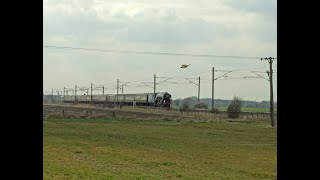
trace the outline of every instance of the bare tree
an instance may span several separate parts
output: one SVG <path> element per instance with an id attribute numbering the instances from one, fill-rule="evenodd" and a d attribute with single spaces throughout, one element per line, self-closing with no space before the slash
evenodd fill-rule
<path id="1" fill-rule="evenodd" d="M 208 109 L 208 105 L 205 103 L 202 102 L 194 105 L 194 109 Z"/>
<path id="2" fill-rule="evenodd" d="M 238 97 L 235 96 L 233 99 L 233 100 L 230 105 L 229 105 L 227 110 L 228 114 L 228 117 L 233 118 L 238 118 L 239 116 L 240 111 L 241 113 L 242 104 L 242 100 Z"/>
<path id="3" fill-rule="evenodd" d="M 194 103 L 195 105 L 193 98 L 191 97 L 187 98 L 185 98 L 182 102 L 180 106 L 180 111 L 188 111 L 191 109 L 191 105 L 192 107 Z"/>

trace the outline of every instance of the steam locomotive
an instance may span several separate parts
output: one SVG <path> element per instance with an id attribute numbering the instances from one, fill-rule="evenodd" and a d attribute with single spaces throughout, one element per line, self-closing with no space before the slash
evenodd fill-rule
<path id="1" fill-rule="evenodd" d="M 170 107 L 171 105 L 172 100 L 171 96 L 172 95 L 167 92 L 159 92 L 155 94 L 153 93 L 149 93 L 127 94 L 118 94 L 96 95 L 68 95 L 62 96 L 62 102 L 67 103 L 85 103 L 104 104 L 102 103 L 109 104 L 125 105 L 138 106 L 149 106 L 166 107 Z"/>

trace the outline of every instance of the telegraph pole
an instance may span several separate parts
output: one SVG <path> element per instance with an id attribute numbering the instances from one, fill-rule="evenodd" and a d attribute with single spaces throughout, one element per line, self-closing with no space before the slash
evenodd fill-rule
<path id="1" fill-rule="evenodd" d="M 116 97 L 117 101 L 118 103 L 118 99 L 119 89 L 119 79 L 117 79 L 117 99 Z"/>
<path id="2" fill-rule="evenodd" d="M 198 78 L 184 78 L 187 79 L 189 81 L 191 82 L 189 83 L 192 83 L 198 86 L 198 102 L 199 104 L 200 96 L 200 77 Z M 199 80 L 198 84 L 190 80 L 191 79 L 198 79 Z"/>
<path id="3" fill-rule="evenodd" d="M 52 88 L 51 94 L 52 100 L 52 104 L 53 102 L 53 90 Z"/>
<path id="4" fill-rule="evenodd" d="M 123 89 L 124 85 L 122 83 L 122 95 L 123 93 Z"/>
<path id="5" fill-rule="evenodd" d="M 272 66 L 273 60 L 276 58 L 270 57 L 268 58 L 261 58 L 262 61 L 263 59 L 268 61 L 270 68 L 270 70 L 268 74 L 269 75 L 270 89 L 270 104 L 271 120 L 271 126 L 274 127 L 275 127 L 274 111 L 273 94 L 273 71 Z"/>
<path id="6" fill-rule="evenodd" d="M 214 110 L 214 66 L 212 69 L 212 110 Z"/>
<path id="7" fill-rule="evenodd" d="M 198 104 L 200 100 L 200 76 L 199 78 L 198 91 Z"/>
<path id="8" fill-rule="evenodd" d="M 91 103 L 92 101 L 92 82 L 91 84 Z"/>
<path id="9" fill-rule="evenodd" d="M 63 101 L 65 101 L 65 88 L 64 86 L 63 93 Z"/>
<path id="10" fill-rule="evenodd" d="M 104 85 L 103 87 L 103 96 L 104 94 Z"/>
<path id="11" fill-rule="evenodd" d="M 156 74 L 154 74 L 154 83 L 153 81 L 154 85 L 153 87 L 149 85 L 145 84 L 145 85 L 150 87 L 154 89 L 154 94 L 153 92 L 154 98 L 154 106 L 156 106 L 156 85 L 157 85 L 166 81 L 170 79 L 171 79 L 173 78 L 163 77 L 156 77 Z M 157 83 L 156 82 L 156 78 L 166 78 L 166 79 Z M 142 83 L 144 84 L 143 81 Z"/>
<path id="12" fill-rule="evenodd" d="M 75 101 L 76 103 L 76 98 L 77 86 L 75 84 L 75 90 L 74 95 L 75 93 Z"/>
<path id="13" fill-rule="evenodd" d="M 155 102 L 156 98 L 155 96 L 156 92 L 156 74 L 154 74 L 154 106 L 156 106 Z"/>

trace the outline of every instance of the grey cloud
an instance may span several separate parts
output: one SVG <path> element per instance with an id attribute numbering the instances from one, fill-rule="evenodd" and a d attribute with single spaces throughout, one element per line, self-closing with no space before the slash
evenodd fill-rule
<path id="1" fill-rule="evenodd" d="M 227 28 L 227 26 L 221 23 L 210 24 L 204 20 L 198 19 L 188 19 L 184 21 L 179 21 L 178 18 L 173 9 L 169 9 L 166 16 L 164 16 L 161 22 L 148 20 L 144 21 L 128 21 L 124 14 L 122 21 L 116 20 L 104 21 L 98 18 L 93 14 L 85 15 L 76 17 L 63 15 L 63 14 L 50 15 L 44 18 L 44 33 L 46 37 L 61 35 L 63 36 L 72 34 L 83 43 L 88 42 L 95 37 L 112 37 L 119 41 L 126 42 L 173 44 L 185 44 L 192 43 L 211 42 L 216 38 L 237 36 L 238 34 L 236 27 L 231 28 Z M 115 17 L 121 19 L 122 15 L 120 14 Z"/>
<path id="2" fill-rule="evenodd" d="M 275 0 L 228 0 L 227 2 L 226 0 L 227 5 L 233 8 L 234 8 L 245 11 L 258 13 L 261 14 L 268 16 L 276 17 L 277 9 L 277 1 Z"/>
<path id="3" fill-rule="evenodd" d="M 236 28 L 229 30 L 225 25 L 221 24 L 210 24 L 202 20 L 198 19 L 190 19 L 186 22 L 174 23 L 166 23 L 150 22 L 146 22 L 130 23 L 126 32 L 118 35 L 117 39 L 124 41 L 144 42 L 148 43 L 173 44 L 182 44 L 203 43 L 213 42 L 215 38 L 220 37 L 218 38 L 229 36 L 227 37 L 237 36 Z M 174 17 L 165 17 L 171 19 Z"/>
<path id="4" fill-rule="evenodd" d="M 115 21 L 103 21 L 94 16 L 96 15 L 74 17 L 66 16 L 61 14 L 52 15 L 44 18 L 44 41 L 51 41 L 51 38 L 55 36 L 61 36 L 63 37 L 67 35 L 71 35 L 80 42 L 73 42 L 76 43 L 82 43 L 86 44 L 86 43 L 90 42 L 98 37 L 101 39 L 103 37 L 112 37 L 117 31 L 122 29 L 126 27 L 126 24 L 121 22 Z"/>
<path id="5" fill-rule="evenodd" d="M 262 42 L 267 42 L 276 43 L 277 39 L 277 29 L 276 24 L 259 24 L 248 31 L 249 34 L 254 38 Z"/>
<path id="6" fill-rule="evenodd" d="M 162 19 L 166 22 L 174 22 L 178 21 L 178 17 L 174 8 L 170 8 L 166 10 L 166 14 Z"/>
<path id="7" fill-rule="evenodd" d="M 69 16 L 62 13 L 49 14 L 44 17 L 44 33 L 45 37 L 55 36 L 62 35 L 60 36 L 72 35 L 79 41 L 74 43 L 85 45 L 94 39 L 98 39 L 102 37 L 107 37 L 120 41 L 118 42 L 167 44 L 178 45 L 184 44 L 182 45 L 205 43 L 212 43 L 218 38 L 232 38 L 244 33 L 248 36 L 251 36 L 263 42 L 276 42 L 276 24 L 271 22 L 265 21 L 269 17 L 259 17 L 256 25 L 248 27 L 243 33 L 241 29 L 238 29 L 236 24 L 216 23 L 210 23 L 201 19 L 193 18 L 186 18 L 183 20 L 179 19 L 179 16 L 174 8 L 168 8 L 164 11 L 164 15 L 155 19 L 147 15 L 145 11 L 143 11 L 135 15 L 134 19 L 130 19 L 124 12 L 120 11 L 108 19 L 110 20 L 103 20 L 97 17 L 96 12 L 88 10 L 88 12 L 84 14 L 79 13 L 77 16 Z M 242 3 L 230 1 L 229 5 L 251 11 L 257 11 L 260 10 L 254 7 L 259 7 L 257 2 L 249 3 L 246 1 L 241 1 Z M 265 4 L 271 4 L 264 1 Z"/>

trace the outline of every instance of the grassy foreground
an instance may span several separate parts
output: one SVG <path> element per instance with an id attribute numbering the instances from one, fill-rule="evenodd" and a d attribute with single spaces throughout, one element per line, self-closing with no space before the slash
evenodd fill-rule
<path id="1" fill-rule="evenodd" d="M 194 122 L 159 121 L 148 121 L 105 119 L 76 119 L 50 118 L 44 120 L 44 130 L 43 175 L 44 179 L 277 179 L 277 164 L 276 129 L 268 128 L 269 124 L 261 123 L 215 122 L 198 123 Z"/>

